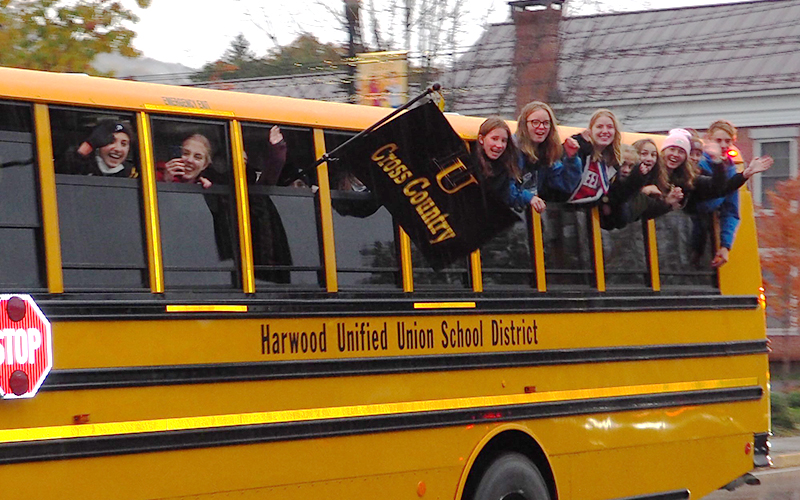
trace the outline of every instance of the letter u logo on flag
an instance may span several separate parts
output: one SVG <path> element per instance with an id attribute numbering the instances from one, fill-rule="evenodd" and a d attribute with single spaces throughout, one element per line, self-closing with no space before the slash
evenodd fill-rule
<path id="1" fill-rule="evenodd" d="M 468 185 L 478 183 L 477 179 L 473 176 L 466 165 L 457 156 L 453 159 L 450 159 L 451 164 L 447 167 L 440 170 L 435 176 L 437 183 L 442 190 L 449 194 L 454 194 Z M 449 162 L 441 162 L 435 158 L 433 161 L 438 168 L 443 163 Z"/>

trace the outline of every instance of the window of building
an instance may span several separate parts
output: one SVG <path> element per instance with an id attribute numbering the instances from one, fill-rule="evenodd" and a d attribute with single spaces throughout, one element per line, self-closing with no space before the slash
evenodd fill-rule
<path id="1" fill-rule="evenodd" d="M 750 138 L 754 140 L 754 157 L 768 155 L 774 159 L 774 163 L 771 169 L 754 177 L 752 183 L 754 202 L 764 208 L 771 208 L 767 193 L 774 190 L 776 185 L 780 182 L 796 176 L 798 171 L 798 148 L 797 139 L 800 135 L 800 127 L 782 127 L 781 128 L 759 129 L 749 131 Z"/>

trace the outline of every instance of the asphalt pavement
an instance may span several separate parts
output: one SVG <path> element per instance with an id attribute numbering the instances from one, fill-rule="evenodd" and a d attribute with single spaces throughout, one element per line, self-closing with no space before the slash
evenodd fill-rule
<path id="1" fill-rule="evenodd" d="M 769 438 L 770 444 L 770 455 L 772 459 L 774 467 L 782 468 L 785 467 L 793 467 L 800 466 L 800 436 L 788 437 L 777 437 L 773 436 Z"/>

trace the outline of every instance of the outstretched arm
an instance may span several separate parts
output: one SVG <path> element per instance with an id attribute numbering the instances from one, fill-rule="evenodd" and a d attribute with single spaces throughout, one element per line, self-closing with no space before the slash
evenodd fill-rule
<path id="1" fill-rule="evenodd" d="M 287 146 L 282 134 L 278 126 L 273 126 L 270 130 L 266 161 L 261 175 L 258 179 L 258 184 L 271 185 L 275 185 L 280 177 L 282 171 L 284 167 L 287 155 Z"/>

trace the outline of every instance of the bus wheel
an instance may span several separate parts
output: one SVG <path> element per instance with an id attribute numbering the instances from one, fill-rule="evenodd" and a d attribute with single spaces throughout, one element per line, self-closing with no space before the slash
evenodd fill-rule
<path id="1" fill-rule="evenodd" d="M 530 459 L 520 453 L 506 453 L 499 456 L 484 472 L 475 491 L 474 500 L 549 500 L 549 494 L 547 486 L 539 470 Z"/>

